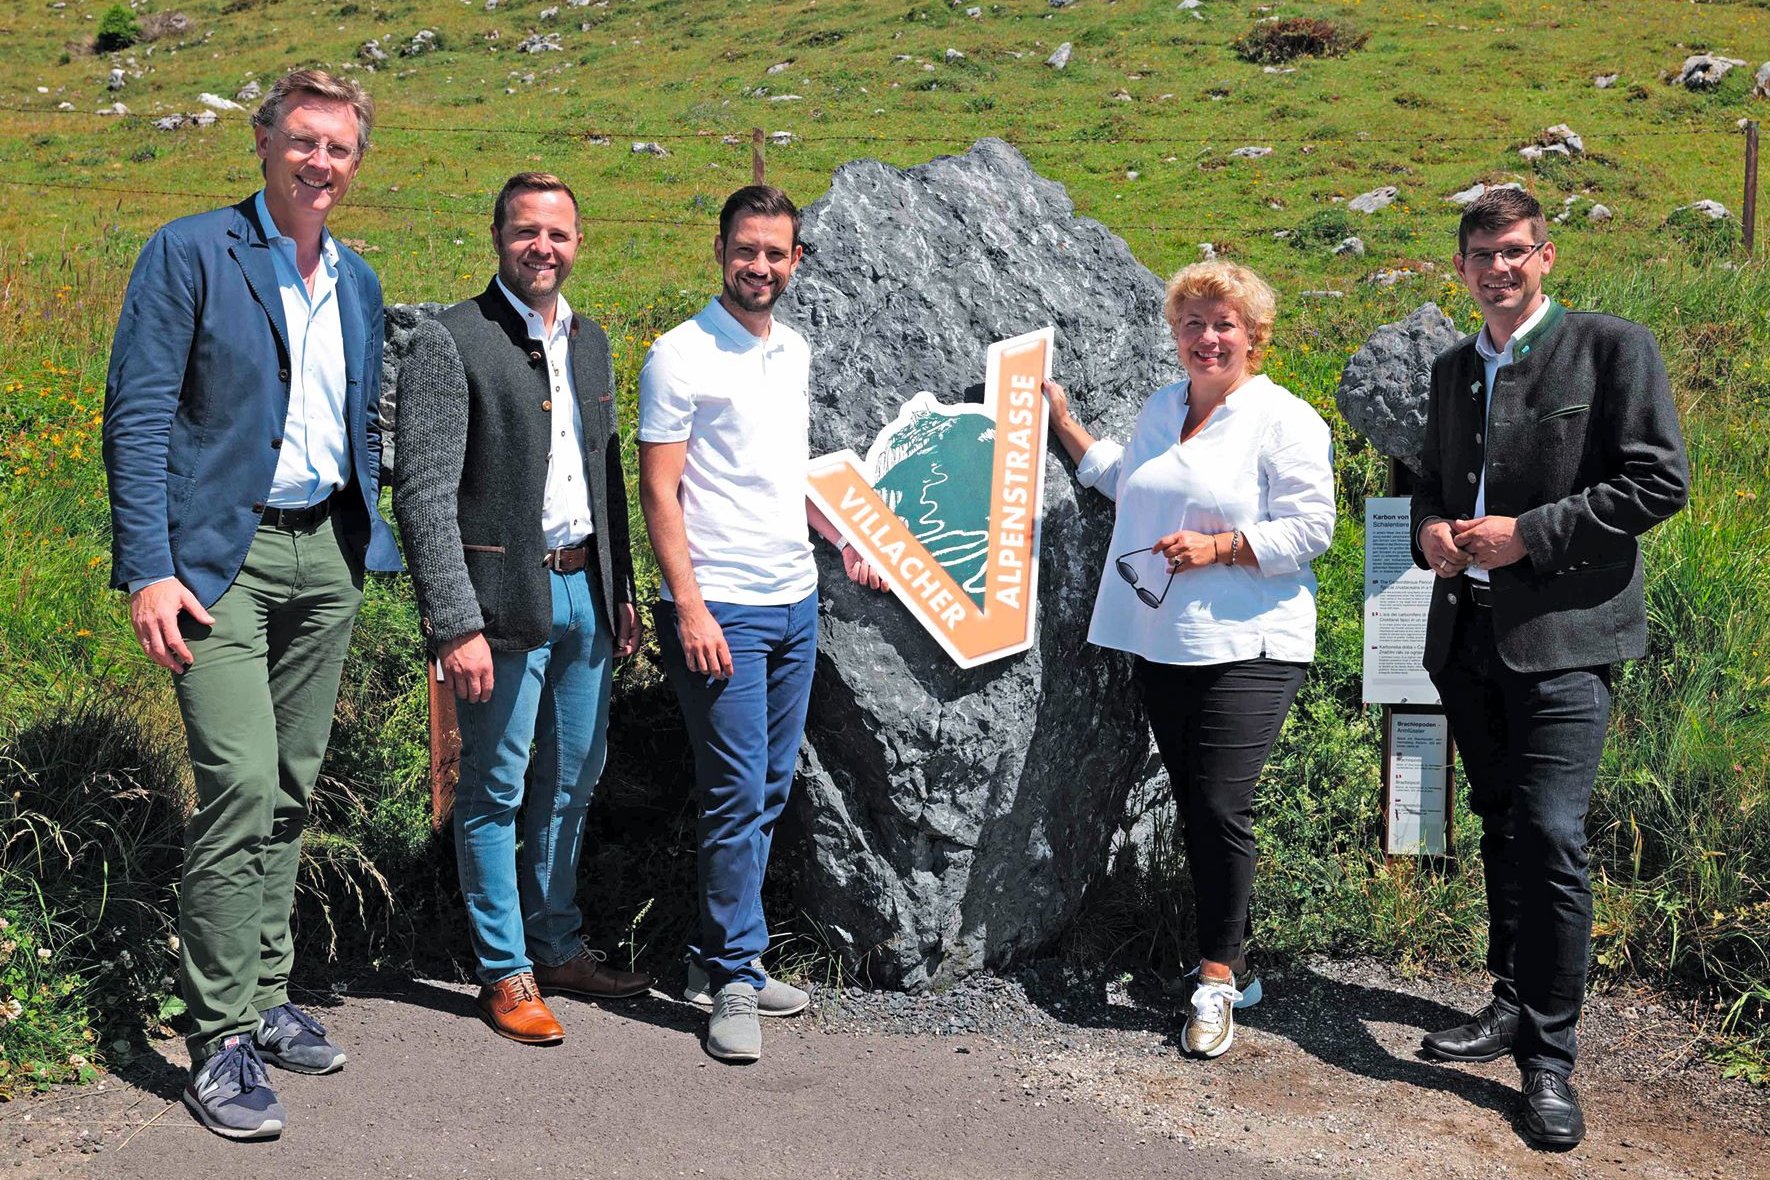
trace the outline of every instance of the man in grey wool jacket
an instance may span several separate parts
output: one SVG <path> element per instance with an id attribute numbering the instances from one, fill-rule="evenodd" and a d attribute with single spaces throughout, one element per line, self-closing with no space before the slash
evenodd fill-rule
<path id="1" fill-rule="evenodd" d="M 587 806 L 604 765 L 613 657 L 632 655 L 639 639 L 610 353 L 603 330 L 571 309 L 561 292 L 582 241 L 578 208 L 572 190 L 550 173 L 522 173 L 508 180 L 495 203 L 491 234 L 500 269 L 483 293 L 419 324 L 401 374 L 392 498 L 437 674 L 457 696 L 461 754 L 454 820 L 460 878 L 478 962 L 480 1013 L 495 1033 L 524 1043 L 553 1043 L 565 1035 L 541 994 L 561 992 L 605 1000 L 648 991 L 650 976 L 616 969 L 583 942 L 575 891 Z M 521 864 L 516 829 L 519 808 L 523 817 Z M 523 809 L 525 779 L 534 795 Z"/>
<path id="2" fill-rule="evenodd" d="M 1682 508 L 1690 473 L 1667 375 L 1652 334 L 1630 321 L 1596 313 L 1567 311 L 1541 291 L 1557 255 L 1538 201 L 1518 189 L 1496 189 L 1475 200 L 1462 215 L 1455 266 L 1482 313 L 1484 327 L 1439 356 L 1433 367 L 1420 483 L 1412 498 L 1415 561 L 1437 575 L 1429 611 L 1424 664 L 1437 687 L 1470 785 L 1471 808 L 1480 818 L 1490 929 L 1487 967 L 1494 977 L 1493 1000 L 1467 1023 L 1427 1035 L 1422 1048 L 1440 1060 L 1479 1063 L 1511 1054 L 1523 1073 L 1524 1133 L 1538 1147 L 1566 1150 L 1585 1136 L 1583 1115 L 1571 1085 L 1593 924 L 1585 821 L 1607 729 L 1612 664 L 1645 654 L 1647 632 L 1639 536 Z"/>

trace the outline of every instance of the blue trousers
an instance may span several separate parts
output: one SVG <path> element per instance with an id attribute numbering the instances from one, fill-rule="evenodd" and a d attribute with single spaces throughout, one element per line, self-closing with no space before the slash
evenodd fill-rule
<path id="1" fill-rule="evenodd" d="M 612 630 L 589 578 L 582 571 L 571 574 L 550 573 L 553 615 L 548 641 L 532 651 L 493 653 L 493 696 L 485 703 L 457 703 L 462 749 L 454 813 L 458 869 L 483 984 L 532 970 L 535 961 L 551 966 L 566 962 L 582 951 L 582 917 L 575 898 L 587 807 L 606 760 L 606 737 L 612 677 Z M 519 807 L 522 817 L 520 864 L 516 839 Z M 534 789 L 524 809 L 525 777 Z"/>
<path id="2" fill-rule="evenodd" d="M 703 963 L 715 991 L 734 979 L 762 989 L 767 977 L 754 964 L 769 943 L 761 893 L 775 826 L 785 808 L 801 743 L 816 659 L 818 600 L 816 591 L 797 603 L 775 607 L 709 603 L 708 608 L 724 632 L 734 671 L 727 681 L 690 672 L 677 633 L 674 605 L 661 602 L 655 617 L 666 669 L 678 696 L 693 747 L 700 804 L 698 870 L 701 899 L 701 938 L 689 952 Z"/>
<path id="3" fill-rule="evenodd" d="M 1572 1073 L 1577 1055 L 1576 1028 L 1585 993 L 1593 910 L 1588 875 L 1587 812 L 1607 730 L 1610 702 L 1608 665 L 1523 674 L 1507 668 L 1498 656 L 1491 611 L 1466 600 L 1459 614 L 1447 664 L 1433 675 L 1470 785 L 1471 808 L 1482 820 L 1481 847 L 1489 912 L 1488 966 L 1498 1007 L 1520 1014 L 1513 1055 L 1522 1070 L 1544 1068 L 1566 1077 Z"/>

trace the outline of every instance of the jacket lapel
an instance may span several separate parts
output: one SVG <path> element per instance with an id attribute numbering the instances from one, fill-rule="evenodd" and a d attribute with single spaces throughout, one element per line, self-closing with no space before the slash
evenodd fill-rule
<path id="1" fill-rule="evenodd" d="M 367 435 L 364 399 L 364 368 L 369 359 L 364 355 L 366 319 L 354 269 L 340 245 L 336 291 L 346 367 L 346 411 L 352 449 Z"/>
<path id="2" fill-rule="evenodd" d="M 257 217 L 254 198 L 249 198 L 234 207 L 240 220 L 228 230 L 233 241 L 228 251 L 243 271 L 249 291 L 270 320 L 279 348 L 281 361 L 286 366 L 291 355 L 286 317 L 284 313 L 275 266 L 268 241 Z"/>

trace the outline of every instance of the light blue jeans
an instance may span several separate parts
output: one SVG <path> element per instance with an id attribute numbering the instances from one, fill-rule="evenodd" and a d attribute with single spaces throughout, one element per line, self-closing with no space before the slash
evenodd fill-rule
<path id="1" fill-rule="evenodd" d="M 588 804 L 606 761 L 606 737 L 612 678 L 612 630 L 585 572 L 551 575 L 553 618 L 548 642 L 533 651 L 493 653 L 494 684 L 491 699 L 483 703 L 457 702 L 462 748 L 454 814 L 459 875 L 483 984 L 532 970 L 534 963 L 560 965 L 580 953 L 582 917 L 576 901 L 576 882 Z M 524 801 L 525 775 L 535 791 L 522 810 L 521 857 L 517 845 L 517 818 Z"/>

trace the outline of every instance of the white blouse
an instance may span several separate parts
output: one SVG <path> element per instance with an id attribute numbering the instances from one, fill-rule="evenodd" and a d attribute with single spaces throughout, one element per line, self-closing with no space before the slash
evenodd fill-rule
<path id="1" fill-rule="evenodd" d="M 1265 658 L 1308 663 L 1314 655 L 1316 581 L 1309 563 L 1332 543 L 1335 509 L 1329 428 L 1311 406 L 1265 376 L 1256 375 L 1232 392 L 1193 437 L 1181 444 L 1189 385 L 1185 378 L 1154 393 L 1141 411 L 1128 447 L 1105 439 L 1093 443 L 1078 465 L 1078 480 L 1115 500 L 1117 508 L 1113 535 L 1100 581 L 1088 641 L 1099 646 L 1129 651 L 1157 664 L 1198 665 Z M 1145 604 L 1115 566 L 1120 557 L 1139 575 L 1137 585 L 1161 597 L 1169 578 L 1165 559 L 1150 549 L 1158 539 L 1181 529 L 1221 534 L 1239 528 L 1259 567 L 1214 565 L 1176 573 L 1158 609 Z"/>

